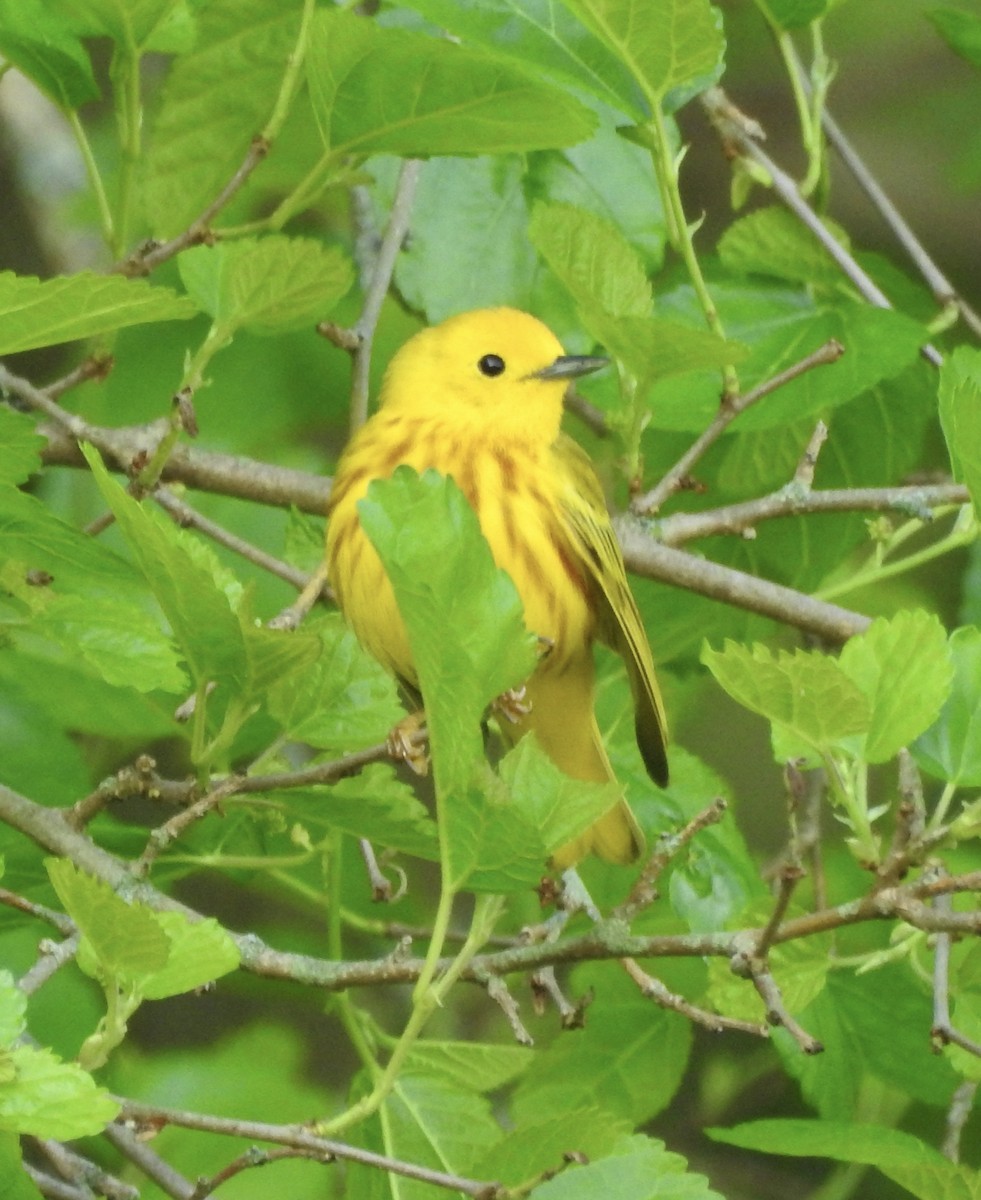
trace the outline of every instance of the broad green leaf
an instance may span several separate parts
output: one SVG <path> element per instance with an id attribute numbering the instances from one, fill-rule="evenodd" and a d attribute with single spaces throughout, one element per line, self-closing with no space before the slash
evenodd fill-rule
<path id="1" fill-rule="evenodd" d="M 378 743 L 404 715 L 392 677 L 362 648 L 338 613 L 305 624 L 304 632 L 316 634 L 322 649 L 315 662 L 295 676 L 273 683 L 267 708 L 290 738 L 326 750 L 352 750 Z"/>
<path id="2" fill-rule="evenodd" d="M 154 913 L 155 919 L 169 941 L 169 953 L 166 963 L 151 974 L 141 986 L 141 993 L 147 999 L 160 999 L 192 991 L 205 985 L 236 969 L 241 961 L 238 950 L 226 930 L 212 918 L 192 923 L 182 912 L 166 912 Z"/>
<path id="3" fill-rule="evenodd" d="M 570 1167 L 549 1181 L 533 1189 L 528 1200 L 594 1200 L 605 1197 L 621 1200 L 723 1200 L 722 1196 L 712 1189 L 704 1176 L 687 1172 L 687 1161 L 680 1155 L 667 1150 L 663 1142 L 640 1135 L 634 1135 L 621 1140 L 610 1155 L 582 1166 Z"/>
<path id="4" fill-rule="evenodd" d="M 23 1033 L 26 1023 L 27 995 L 17 987 L 10 972 L 3 969 L 0 973 L 0 1047 L 6 1048 L 12 1045 Z"/>
<path id="5" fill-rule="evenodd" d="M 61 109 L 74 109 L 99 96 L 99 88 L 95 80 L 87 50 L 59 15 L 39 0 L 0 0 L 0 53 L 29 78 Z"/>
<path id="6" fill-rule="evenodd" d="M 511 152 L 571 145 L 589 136 L 595 127 L 595 117 L 572 96 L 499 57 L 416 32 L 383 27 L 348 12 L 319 12 L 313 25 L 308 63 L 312 102 L 324 139 L 333 155 L 387 153 L 416 156 Z"/>
<path id="7" fill-rule="evenodd" d="M 822 414 L 843 405 L 871 387 L 891 379 L 915 363 L 926 334 L 923 326 L 901 313 L 843 299 L 814 301 L 808 294 L 760 281 L 752 287 L 745 283 L 714 283 L 713 294 L 729 338 L 749 346 L 751 351 L 739 365 L 740 386 L 744 392 L 792 366 L 832 338 L 841 343 L 846 352 L 838 361 L 804 373 L 744 412 L 738 422 L 739 433 L 772 428 Z M 719 384 L 717 371 L 655 386 L 650 400 L 656 428 L 701 432 L 717 413 Z M 701 319 L 689 288 L 659 296 L 658 311 L 663 317 L 677 315 L 693 326 Z"/>
<path id="8" fill-rule="evenodd" d="M 524 184 L 527 167 L 520 156 L 441 157 L 429 161 L 420 175 L 415 194 L 411 236 L 397 260 L 395 276 L 400 295 L 432 324 L 461 311 L 506 303 L 528 310 L 532 304 L 532 290 L 537 266 L 534 251 L 526 235 L 528 212 Z M 371 165 L 376 174 L 380 222 L 393 201 L 397 161 L 376 159 Z M 448 260 L 455 264 L 452 272 L 445 271 Z"/>
<path id="9" fill-rule="evenodd" d="M 510 793 L 513 802 L 531 822 L 540 835 L 546 851 L 550 854 L 586 830 L 622 796 L 618 784 L 587 783 L 572 779 L 557 767 L 539 746 L 532 733 L 523 738 L 504 758 L 498 770 Z"/>
<path id="10" fill-rule="evenodd" d="M 119 687 L 131 687 L 140 692 L 163 691 L 176 694 L 187 689 L 187 678 L 178 663 L 173 645 L 155 620 L 142 608 L 122 598 L 96 597 L 76 595 L 53 595 L 50 602 L 39 609 L 27 628 L 29 634 L 48 638 L 90 667 L 108 684 Z"/>
<path id="11" fill-rule="evenodd" d="M 705 645 L 700 658 L 724 689 L 741 704 L 783 727 L 815 750 L 820 751 L 848 736 L 868 730 L 871 717 L 870 702 L 860 688 L 845 672 L 836 660 L 823 654 L 798 650 L 791 654 L 781 650 L 775 653 L 761 643 L 748 648 L 727 640 L 723 651 L 716 651 Z"/>
<path id="12" fill-rule="evenodd" d="M 613 1116 L 626 1118 L 636 1125 L 650 1120 L 669 1105 L 685 1073 L 692 1042 L 692 1025 L 678 1014 L 654 1007 L 612 964 L 591 964 L 578 969 L 572 977 L 571 995 L 596 994 L 583 1029 L 557 1039 L 539 1053 L 535 1067 L 520 1080 L 512 1104 L 512 1116 L 518 1127 L 541 1120 L 542 1114 L 597 1107 Z"/>
<path id="13" fill-rule="evenodd" d="M 912 749 L 918 764 L 931 774 L 959 786 L 981 786 L 981 632 L 974 625 L 955 630 L 948 641 L 953 664 L 953 681 L 951 689 L 937 720 L 916 742 Z"/>
<path id="14" fill-rule="evenodd" d="M 765 1119 L 745 1123 L 730 1129 L 715 1128 L 706 1131 L 714 1140 L 748 1149 L 785 1155 L 830 1157 L 840 1161 L 861 1162 L 872 1165 L 951 1164 L 935 1149 L 909 1133 L 876 1125 L 802 1119 Z"/>
<path id="15" fill-rule="evenodd" d="M 467 41 L 484 45 L 503 55 L 517 59 L 531 69 L 558 77 L 586 90 L 605 103 L 618 107 L 639 121 L 650 115 L 641 93 L 623 62 L 575 19 L 561 0 L 409 0 L 409 5 L 436 25 Z"/>
<path id="16" fill-rule="evenodd" d="M 596 313 L 590 321 L 591 331 L 603 345 L 638 380 L 638 391 L 642 395 L 658 382 L 682 374 L 739 363 L 746 357 L 746 347 L 731 340 L 724 340 L 707 330 L 686 325 L 658 316 L 607 316 Z M 656 413 L 661 410 L 657 401 L 654 406 Z"/>
<path id="17" fill-rule="evenodd" d="M 823 17 L 831 6 L 834 0 L 756 0 L 757 6 L 761 8 L 774 26 L 781 30 L 790 30 L 803 27 L 810 23 Z"/>
<path id="18" fill-rule="evenodd" d="M 187 0 L 53 0 L 56 5 L 74 18 L 77 27 L 87 35 L 104 35 L 110 37 L 130 54 L 141 54 L 151 49 L 166 54 L 188 49 L 193 37 L 193 21 Z"/>
<path id="19" fill-rule="evenodd" d="M 357 776 L 320 789 L 292 789 L 283 793 L 268 793 L 268 799 L 279 803 L 283 809 L 302 824 L 318 830 L 338 829 L 357 837 L 365 837 L 375 845 L 389 847 L 429 860 L 438 860 L 439 854 L 437 826 L 425 807 L 406 784 L 395 776 L 393 769 L 388 764 L 374 764 Z"/>
<path id="20" fill-rule="evenodd" d="M 611 317 L 646 317 L 650 315 L 653 300 L 651 286 L 639 256 L 613 224 L 589 211 L 568 204 L 539 202 L 534 208 L 528 234 L 538 251 L 575 299 L 588 326 L 593 312 Z"/>
<path id="21" fill-rule="evenodd" d="M 473 867 L 474 831 L 467 826 L 474 804 L 468 797 L 476 765 L 482 759 L 481 718 L 490 701 L 529 676 L 535 665 L 535 639 L 525 630 L 520 599 L 510 578 L 496 566 L 473 511 L 454 482 L 430 470 L 421 476 L 401 466 L 389 480 L 374 482 L 358 506 L 361 523 L 384 563 L 406 626 L 414 667 L 425 706 L 437 793 L 446 802 L 447 833 L 455 877 L 461 878 Z"/>
<path id="22" fill-rule="evenodd" d="M 0 1133 L 0 1194 L 7 1200 L 43 1200 L 42 1194 L 35 1185 L 33 1181 L 23 1168 L 20 1139 L 15 1133 Z"/>
<path id="23" fill-rule="evenodd" d="M 977 511 L 981 511 L 981 350 L 966 346 L 959 346 L 946 360 L 941 370 L 939 394 L 940 417 L 955 478 L 966 483 Z"/>
<path id="24" fill-rule="evenodd" d="M 168 288 L 149 284 L 144 280 L 86 272 L 44 280 L 0 271 L 0 355 L 88 338 L 137 324 L 190 318 L 197 310 L 191 301 Z"/>
<path id="25" fill-rule="evenodd" d="M 863 634 L 848 640 L 839 657 L 840 668 L 865 695 L 870 705 L 870 722 L 865 736 L 862 757 L 871 763 L 886 762 L 922 732 L 934 721 L 949 692 L 952 674 L 951 658 L 944 629 L 934 615 L 921 610 L 899 612 L 893 618 L 878 618 Z"/>
<path id="26" fill-rule="evenodd" d="M 385 1105 L 385 1121 L 389 1153 L 400 1159 L 454 1174 L 467 1175 L 476 1159 L 498 1139 L 501 1129 L 492 1115 L 490 1102 L 470 1088 L 453 1083 L 440 1076 L 406 1071 L 400 1075 Z M 425 1200 L 433 1189 L 407 1180 L 400 1187 L 406 1200 Z"/>
<path id="27" fill-rule="evenodd" d="M 757 210 L 736 220 L 725 232 L 718 244 L 718 254 L 723 264 L 735 273 L 769 275 L 784 280 L 833 288 L 842 286 L 844 279 L 841 269 L 812 233 L 785 208 L 773 206 Z M 847 237 L 841 229 L 828 223 L 831 230 L 842 243 L 847 245 Z"/>
<path id="28" fill-rule="evenodd" d="M 270 690 L 293 682 L 316 662 L 321 652 L 321 642 L 308 634 L 267 628 L 248 620 L 248 605 L 244 605 L 239 616 L 244 637 L 248 668 L 248 695 L 253 698 L 264 697 Z"/>
<path id="29" fill-rule="evenodd" d="M 591 139 L 560 151 L 545 151 L 534 156 L 529 164 L 528 186 L 532 193 L 588 210 L 614 224 L 631 245 L 641 253 L 647 269 L 658 269 L 662 264 L 666 239 L 666 229 L 661 198 L 649 152 L 622 137 L 612 138 L 604 130 Z M 559 0 L 551 0 L 560 8 Z"/>
<path id="30" fill-rule="evenodd" d="M 242 328 L 258 334 L 275 334 L 314 325 L 331 311 L 353 284 L 353 270 L 349 260 L 340 250 L 310 238 L 270 235 L 263 238 L 249 238 L 186 250 L 178 259 L 182 281 L 200 308 L 207 312 L 222 331 L 229 333 Z"/>
<path id="31" fill-rule="evenodd" d="M 707 0 L 565 0 L 567 6 L 630 70 L 652 109 L 658 108 L 670 92 L 694 86 L 701 90 L 716 80 L 721 71 L 724 42 L 719 14 Z"/>
<path id="32" fill-rule="evenodd" d="M 0 491 L 4 491 L 7 485 L 20 485 L 40 468 L 40 453 L 46 440 L 36 433 L 36 423 L 31 417 L 5 405 L 0 408 Z"/>
<path id="33" fill-rule="evenodd" d="M 53 720 L 46 697 L 35 698 L 27 690 L 22 678 L 31 661 L 0 647 L 0 678 L 4 682 L 0 692 L 0 726 L 3 730 L 3 753 L 0 757 L 0 780 L 8 786 L 40 802 L 52 805 L 70 805 L 87 792 L 91 784 L 91 770 L 76 742 L 63 725 Z M 56 685 L 63 688 L 64 682 L 59 678 Z"/>
<path id="34" fill-rule="evenodd" d="M 66 1140 L 98 1134 L 119 1114 L 119 1105 L 106 1090 L 96 1085 L 91 1076 L 77 1065 L 63 1062 L 49 1050 L 22 1045 L 11 1049 L 9 1061 L 13 1068 L 13 1078 L 0 1083 L 0 1130 L 43 1138 Z"/>
<path id="35" fill-rule="evenodd" d="M 964 59 L 975 67 L 981 70 L 981 16 L 956 8 L 946 6 L 929 10 L 925 14 L 951 48 Z"/>
<path id="36" fill-rule="evenodd" d="M 506 1185 L 515 1186 L 548 1170 L 556 1170 L 573 1150 L 592 1161 L 610 1154 L 616 1144 L 631 1131 L 631 1122 L 598 1108 L 563 1111 L 553 1115 L 541 1114 L 539 1120 L 513 1128 L 473 1166 L 474 1178 L 498 1180 Z"/>
<path id="37" fill-rule="evenodd" d="M 138 982 L 162 968 L 169 960 L 169 940 L 154 912 L 144 906 L 125 902 L 104 882 L 81 871 L 69 859 L 47 859 L 45 865 L 59 899 L 88 942 L 102 972 L 130 982 Z"/>
<path id="38" fill-rule="evenodd" d="M 416 1073 L 438 1077 L 449 1083 L 480 1093 L 494 1091 L 511 1082 L 531 1066 L 534 1059 L 534 1053 L 526 1047 L 507 1045 L 492 1045 L 476 1042 L 420 1040 L 410 1051 L 405 1061 L 406 1073 Z"/>
<path id="39" fill-rule="evenodd" d="M 213 0 L 199 9 L 197 47 L 174 63 L 163 89 L 161 105 L 151 138 L 146 163 L 146 201 L 154 236 L 169 237 L 186 228 L 213 200 L 243 162 L 253 137 L 264 127 L 272 111 L 288 57 L 294 47 L 300 23 L 300 8 L 291 4 L 272 9 L 267 0 Z"/>
<path id="40" fill-rule="evenodd" d="M 214 680 L 244 693 L 248 683 L 248 656 L 243 629 L 224 592 L 220 590 L 213 575 L 188 552 L 179 531 L 149 513 L 111 478 L 94 451 L 88 450 L 86 455 L 104 498 L 112 510 L 137 562 L 166 616 L 197 685 Z"/>

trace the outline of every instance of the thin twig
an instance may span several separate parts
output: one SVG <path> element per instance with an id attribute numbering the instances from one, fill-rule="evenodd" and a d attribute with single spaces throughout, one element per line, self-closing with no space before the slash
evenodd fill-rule
<path id="1" fill-rule="evenodd" d="M 151 493 L 154 500 L 182 527 L 192 527 L 215 542 L 301 591 L 309 580 L 308 574 L 271 555 L 204 516 L 176 496 L 166 487 L 159 486 Z"/>
<path id="2" fill-rule="evenodd" d="M 190 826 L 203 818 L 220 806 L 222 802 L 237 791 L 240 780 L 238 776 L 229 776 L 215 786 L 203 796 L 151 832 L 144 850 L 132 868 L 135 876 L 142 878 L 148 874 L 153 863 L 166 847 L 179 838 Z"/>
<path id="3" fill-rule="evenodd" d="M 797 465 L 793 477 L 789 486 L 794 487 L 806 493 L 810 492 L 813 484 L 815 469 L 820 451 L 828 436 L 828 428 L 823 420 L 818 420 L 814 430 Z"/>
<path id="4" fill-rule="evenodd" d="M 931 1036 L 937 1048 L 951 1043 L 976 1056 L 981 1058 L 981 1045 L 963 1034 L 954 1027 L 951 1021 L 949 997 L 949 965 L 951 938 L 950 932 L 939 932 L 935 938 L 933 984 L 933 1016 Z M 952 908 L 950 895 L 937 895 L 933 903 L 938 912 L 949 914 Z"/>
<path id="5" fill-rule="evenodd" d="M 36 902 L 30 900 L 6 888 L 0 887 L 0 905 L 12 908 L 50 924 L 64 936 L 70 936 L 74 931 L 75 927 L 71 919 L 64 914 Z"/>
<path id="6" fill-rule="evenodd" d="M 722 797 L 717 797 L 712 803 L 698 813 L 677 832 L 662 835 L 659 839 L 633 886 L 627 898 L 613 913 L 616 918 L 628 921 L 657 898 L 657 882 L 668 865 L 693 838 L 704 829 L 719 822 L 727 811 L 727 801 Z"/>
<path id="7" fill-rule="evenodd" d="M 316 1150 L 297 1148 L 280 1148 L 272 1150 L 262 1150 L 256 1147 L 251 1147 L 214 1175 L 207 1178 L 199 1178 L 193 1192 L 191 1200 L 204 1200 L 230 1179 L 248 1169 L 265 1166 L 277 1161 L 300 1158 L 318 1162 L 325 1165 L 333 1164 L 336 1160 L 332 1154 L 325 1154 Z"/>
<path id="8" fill-rule="evenodd" d="M 765 959 L 757 958 L 753 955 L 736 954 L 731 961 L 731 969 L 740 977 L 749 979 L 764 1002 L 767 1021 L 772 1025 L 779 1025 L 786 1029 L 804 1053 L 814 1055 L 823 1051 L 823 1045 L 803 1028 L 787 1010 L 778 986 L 770 971 Z"/>
<path id="9" fill-rule="evenodd" d="M 40 955 L 34 964 L 18 981 L 17 985 L 20 991 L 29 996 L 39 990 L 62 966 L 73 958 L 78 950 L 81 939 L 80 933 L 76 930 L 58 944 L 44 938 L 39 947 Z"/>
<path id="10" fill-rule="evenodd" d="M 768 174 L 774 191 L 781 200 L 813 234 L 866 301 L 877 307 L 892 308 L 891 302 L 845 247 L 834 237 L 801 193 L 794 180 L 769 157 L 759 144 L 759 127 L 732 103 L 721 88 L 713 87 L 703 92 L 700 99 L 724 144 L 758 165 Z M 921 346 L 921 355 L 938 368 L 944 359 L 930 343 Z"/>
<path id="11" fill-rule="evenodd" d="M 534 1045 L 534 1040 L 521 1019 L 519 1006 L 508 988 L 504 979 L 495 975 L 488 975 L 479 979 L 489 996 L 502 1010 L 516 1040 L 520 1045 L 529 1046 Z"/>
<path id="12" fill-rule="evenodd" d="M 390 880 L 385 876 L 380 867 L 373 846 L 367 838 L 358 838 L 359 848 L 371 884 L 373 901 L 381 903 L 394 903 L 403 898 L 408 888 L 408 880 L 405 872 L 399 867 L 395 867 L 399 880 L 398 888 L 394 889 Z"/>
<path id="13" fill-rule="evenodd" d="M 628 975 L 639 987 L 643 996 L 655 1002 L 659 1007 L 676 1012 L 693 1022 L 713 1032 L 731 1031 L 748 1033 L 761 1038 L 769 1038 L 769 1028 L 763 1024 L 719 1015 L 692 1004 L 683 997 L 670 991 L 663 983 L 643 970 L 634 959 L 628 957 L 619 961 Z"/>
<path id="14" fill-rule="evenodd" d="M 656 528 L 658 537 L 665 545 L 676 546 L 692 540 L 722 535 L 742 535 L 763 521 L 794 515 L 840 512 L 895 512 L 927 522 L 933 519 L 933 509 L 970 503 L 968 489 L 963 485 L 950 483 L 918 486 L 805 490 L 789 485 L 762 497 L 700 512 L 675 513 L 658 521 Z"/>
<path id="15" fill-rule="evenodd" d="M 382 239 L 361 313 L 353 331 L 357 338 L 357 346 L 354 351 L 351 399 L 351 432 L 357 430 L 367 420 L 369 392 L 369 375 L 374 335 L 384 299 L 388 293 L 397 258 L 407 234 L 416 186 L 422 166 L 421 160 L 405 159 L 401 166 L 394 200 L 385 233 Z"/>
<path id="16" fill-rule="evenodd" d="M 547 966 L 533 973 L 530 980 L 536 1012 L 540 1014 L 544 1012 L 546 999 L 554 1005 L 559 1014 L 562 1028 L 567 1030 L 580 1029 L 585 1025 L 585 1012 L 592 1000 L 592 995 L 588 994 L 574 1003 L 566 997 L 557 980 L 553 966 Z"/>
<path id="17" fill-rule="evenodd" d="M 954 1162 L 958 1162 L 960 1157 L 960 1148 L 962 1133 L 972 1112 L 979 1085 L 977 1080 L 964 1080 L 955 1090 L 948 1110 L 945 1135 L 941 1151 L 945 1157 Z"/>
<path id="18" fill-rule="evenodd" d="M 117 1120 L 103 1131 L 103 1135 L 123 1156 L 131 1161 L 146 1177 L 154 1182 L 163 1192 L 174 1200 L 193 1200 L 194 1185 L 157 1154 L 152 1148 L 121 1121 Z"/>
<path id="19" fill-rule="evenodd" d="M 139 1190 L 133 1186 L 122 1182 L 90 1160 L 85 1158 L 70 1148 L 52 1139 L 34 1138 L 35 1145 L 48 1159 L 66 1182 L 87 1189 L 90 1195 L 96 1193 L 110 1200 L 139 1200 Z"/>
<path id="20" fill-rule="evenodd" d="M 269 1142 L 336 1158 L 385 1171 L 402 1177 L 462 1192 L 467 1196 L 487 1200 L 492 1200 L 500 1193 L 496 1185 L 420 1166 L 331 1139 L 316 1136 L 303 1126 L 267 1123 L 223 1117 L 147 1104 L 124 1098 L 117 1098 L 126 1119 L 155 1130 L 169 1125 L 252 1140 Z"/>
<path id="21" fill-rule="evenodd" d="M 631 509 L 636 515 L 649 515 L 657 511 L 680 487 L 694 465 L 718 439 L 735 419 L 758 401 L 816 367 L 836 362 L 844 352 L 842 345 L 834 339 L 830 340 L 791 366 L 742 395 L 724 401 L 712 422 L 651 490 L 633 501 Z"/>
<path id="22" fill-rule="evenodd" d="M 754 951 L 754 957 L 764 960 L 786 913 L 792 895 L 798 884 L 805 875 L 803 868 L 798 865 L 791 863 L 785 865 L 781 870 L 778 877 L 778 892 L 776 901 L 767 924 L 760 936 Z"/>
<path id="23" fill-rule="evenodd" d="M 981 319 L 941 271 L 871 172 L 832 116 L 825 107 L 822 114 L 822 124 L 829 141 L 860 187 L 885 221 L 928 285 L 938 303 L 943 306 L 954 303 L 968 326 L 977 336 L 981 337 Z"/>
<path id="24" fill-rule="evenodd" d="M 142 754 L 137 757 L 133 763 L 122 768 L 114 775 L 105 780 L 92 792 L 64 812 L 65 819 L 77 829 L 82 829 L 109 804 L 117 800 L 138 797 L 159 800 L 167 804 L 187 805 L 198 793 L 198 784 L 192 779 L 177 781 L 164 778 L 157 773 L 155 760 L 150 755 Z"/>

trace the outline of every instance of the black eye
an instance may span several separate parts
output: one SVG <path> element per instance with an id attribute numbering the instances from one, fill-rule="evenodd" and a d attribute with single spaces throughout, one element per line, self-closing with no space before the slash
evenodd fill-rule
<path id="1" fill-rule="evenodd" d="M 505 362 L 501 357 L 495 354 L 486 354 L 479 360 L 477 365 L 480 372 L 486 376 L 491 377 L 497 377 L 505 371 Z"/>

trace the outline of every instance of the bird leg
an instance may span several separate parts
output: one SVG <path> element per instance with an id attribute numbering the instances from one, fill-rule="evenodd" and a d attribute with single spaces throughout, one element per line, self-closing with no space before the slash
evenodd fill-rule
<path id="1" fill-rule="evenodd" d="M 527 698 L 527 689 L 524 684 L 519 687 L 510 689 L 495 698 L 490 706 L 494 713 L 511 724 L 517 724 L 532 711 L 532 704 Z"/>
<path id="2" fill-rule="evenodd" d="M 421 709 L 406 716 L 391 729 L 386 739 L 387 750 L 390 757 L 403 762 L 417 775 L 424 776 L 428 774 L 429 760 L 425 722 L 425 714 Z"/>

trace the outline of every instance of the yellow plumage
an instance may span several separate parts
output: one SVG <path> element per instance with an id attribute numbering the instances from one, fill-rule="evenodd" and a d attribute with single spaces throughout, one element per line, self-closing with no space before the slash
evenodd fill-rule
<path id="1" fill-rule="evenodd" d="M 389 477 L 400 464 L 450 475 L 474 508 L 497 565 L 509 573 L 522 599 L 526 627 L 551 645 L 526 688 L 531 710 L 503 732 L 515 739 L 531 728 L 552 760 L 571 778 L 607 783 L 614 778 L 595 720 L 592 641 L 600 639 L 624 657 L 634 699 L 638 742 L 650 775 L 666 783 L 665 721 L 648 642 L 632 595 L 599 483 L 584 452 L 560 431 L 563 396 L 570 379 L 602 365 L 602 360 L 567 357 L 552 332 L 534 317 L 510 308 L 465 313 L 415 335 L 394 357 L 384 379 L 378 413 L 356 434 L 339 463 L 331 494 L 327 540 L 328 577 L 342 609 L 364 647 L 411 687 L 416 682 L 405 630 L 380 560 L 359 525 L 356 506 L 372 480 Z M 617 863 L 631 862 L 642 849 L 642 837 L 623 799 L 586 832 L 554 855 L 553 864 L 563 869 L 590 852 Z"/>

